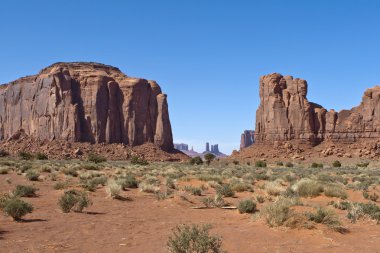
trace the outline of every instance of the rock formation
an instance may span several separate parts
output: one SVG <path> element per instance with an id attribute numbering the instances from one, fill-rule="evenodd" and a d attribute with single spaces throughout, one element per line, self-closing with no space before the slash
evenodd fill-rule
<path id="1" fill-rule="evenodd" d="M 252 130 L 246 130 L 241 134 L 240 149 L 242 149 L 248 147 L 254 143 L 254 131 Z"/>
<path id="2" fill-rule="evenodd" d="M 21 131 L 32 138 L 39 140 L 57 140 L 96 143 L 121 143 L 132 146 L 148 143 L 153 143 L 165 150 L 171 150 L 173 146 L 172 132 L 169 117 L 167 99 L 156 82 L 138 78 L 132 78 L 125 75 L 118 69 L 114 67 L 96 63 L 57 63 L 42 70 L 37 75 L 25 77 L 4 85 L 0 85 L 0 140 L 10 139 Z"/>
<path id="3" fill-rule="evenodd" d="M 190 150 L 188 148 L 188 144 L 181 143 L 179 144 L 174 144 L 174 148 L 180 151 L 186 151 Z"/>
<path id="4" fill-rule="evenodd" d="M 351 143 L 361 139 L 374 139 L 380 137 L 380 88 L 379 86 L 366 90 L 360 105 L 349 110 L 343 110 L 338 113 L 333 110 L 328 111 L 318 104 L 312 103 L 307 100 L 307 82 L 304 80 L 274 73 L 260 77 L 260 104 L 256 114 L 256 127 L 254 137 L 256 143 L 272 144 L 277 141 L 288 141 L 293 140 L 303 143 L 307 143 L 316 145 L 326 140 L 338 142 Z"/>

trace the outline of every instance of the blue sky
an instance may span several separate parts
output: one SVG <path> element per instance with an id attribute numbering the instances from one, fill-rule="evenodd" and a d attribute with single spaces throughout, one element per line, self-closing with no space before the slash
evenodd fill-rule
<path id="1" fill-rule="evenodd" d="M 58 61 L 94 61 L 116 66 L 128 75 L 156 80 L 168 96 L 170 114 L 175 142 L 187 142 L 199 151 L 203 151 L 205 142 L 218 143 L 222 152 L 229 153 L 234 149 L 238 149 L 241 132 L 245 129 L 253 129 L 256 109 L 259 103 L 258 80 L 261 75 L 276 72 L 306 79 L 309 84 L 309 100 L 319 103 L 328 109 L 333 108 L 338 110 L 358 105 L 365 89 L 380 84 L 380 21 L 379 17 L 380 1 L 321 0 L 317 1 L 254 1 L 188 0 L 84 1 L 78 0 L 58 1 L 0 0 L 0 83 L 6 83 L 19 77 L 37 73 L 40 69 Z"/>

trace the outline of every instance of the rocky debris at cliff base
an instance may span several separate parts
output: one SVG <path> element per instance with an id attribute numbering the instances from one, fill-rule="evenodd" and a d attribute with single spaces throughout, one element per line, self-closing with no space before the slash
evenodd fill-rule
<path id="1" fill-rule="evenodd" d="M 233 159 L 265 159 L 271 161 L 289 160 L 302 161 L 327 160 L 325 161 L 345 159 L 350 160 L 380 160 L 380 140 L 360 140 L 354 143 L 346 143 L 329 141 L 325 141 L 319 145 L 315 146 L 295 141 L 287 141 L 285 142 L 277 141 L 273 144 L 254 144 L 240 151 L 234 151 L 230 158 Z"/>
<path id="2" fill-rule="evenodd" d="M 47 155 L 49 159 L 87 159 L 89 154 L 98 154 L 110 160 L 127 160 L 134 156 L 144 157 L 147 161 L 155 161 L 159 162 L 170 161 L 188 161 L 189 157 L 180 151 L 174 150 L 171 152 L 164 151 L 158 146 L 152 143 L 148 143 L 133 147 L 123 144 L 111 144 L 101 143 L 93 144 L 82 142 L 72 142 L 55 140 L 53 141 L 40 141 L 25 137 L 21 139 L 0 142 L 0 150 L 4 150 L 8 152 L 13 156 L 17 156 L 20 151 L 28 152 L 32 154 L 43 153 Z"/>

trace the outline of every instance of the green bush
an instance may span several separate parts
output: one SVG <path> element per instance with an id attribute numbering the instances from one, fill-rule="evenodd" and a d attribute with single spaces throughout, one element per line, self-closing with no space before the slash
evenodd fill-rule
<path id="1" fill-rule="evenodd" d="M 193 165 L 199 165 L 203 164 L 203 161 L 201 157 L 197 156 L 190 159 L 190 164 Z"/>
<path id="2" fill-rule="evenodd" d="M 12 195 L 14 196 L 21 197 L 34 197 L 36 196 L 36 192 L 38 189 L 32 186 L 18 185 L 17 185 L 15 189 L 12 191 Z"/>
<path id="3" fill-rule="evenodd" d="M 98 163 L 106 162 L 107 160 L 106 158 L 102 156 L 97 154 L 92 153 L 88 155 L 88 161 L 93 162 L 97 164 Z"/>
<path id="4" fill-rule="evenodd" d="M 370 162 L 365 162 L 357 164 L 357 167 L 368 167 L 369 163 Z"/>
<path id="5" fill-rule="evenodd" d="M 334 166 L 332 167 L 341 167 L 341 162 L 339 161 L 334 161 L 332 165 Z"/>
<path id="6" fill-rule="evenodd" d="M 120 178 L 116 181 L 118 181 L 118 185 L 119 183 L 125 191 L 128 188 L 138 188 L 138 182 L 135 177 L 136 176 L 130 175 L 126 175 L 128 176 Z"/>
<path id="7" fill-rule="evenodd" d="M 190 192 L 191 194 L 196 196 L 200 196 L 202 195 L 202 191 L 199 187 L 185 186 L 184 189 L 186 192 Z"/>
<path id="8" fill-rule="evenodd" d="M 267 167 L 267 163 L 265 161 L 259 160 L 261 161 L 256 161 L 255 164 L 256 167 Z"/>
<path id="9" fill-rule="evenodd" d="M 260 196 L 256 196 L 256 198 L 257 202 L 262 203 L 266 202 L 265 201 L 265 198 L 263 196 L 259 195 Z"/>
<path id="10" fill-rule="evenodd" d="M 42 153 L 40 153 L 40 152 L 36 154 L 36 159 L 41 160 L 48 160 L 48 156 L 46 154 Z"/>
<path id="11" fill-rule="evenodd" d="M 7 216 L 11 216 L 15 221 L 19 221 L 22 217 L 29 213 L 33 212 L 33 206 L 30 204 L 18 198 L 11 198 L 7 200 L 6 199 L 3 211 Z"/>
<path id="12" fill-rule="evenodd" d="M 65 175 L 70 176 L 76 177 L 78 176 L 78 172 L 77 172 L 76 168 L 72 167 L 70 168 L 64 168 L 62 171 Z"/>
<path id="13" fill-rule="evenodd" d="M 256 211 L 256 203 L 251 200 L 247 199 L 249 200 L 244 200 L 240 201 L 238 205 L 238 209 L 240 213 L 252 213 Z"/>
<path id="14" fill-rule="evenodd" d="M 24 151 L 20 151 L 18 154 L 19 158 L 23 160 L 29 160 L 33 159 L 33 155 L 29 153 Z"/>
<path id="15" fill-rule="evenodd" d="M 67 187 L 67 183 L 65 182 L 58 182 L 54 185 L 54 189 L 57 190 L 61 190 L 66 188 Z"/>
<path id="16" fill-rule="evenodd" d="M 224 184 L 220 185 L 217 185 L 216 188 L 216 193 L 219 195 L 226 197 L 234 197 L 235 195 L 235 193 L 229 184 Z"/>
<path id="17" fill-rule="evenodd" d="M 58 201 L 58 204 L 61 210 L 65 213 L 67 213 L 73 210 L 77 212 L 82 212 L 84 208 L 88 207 L 91 203 L 86 193 L 75 190 L 67 190 L 69 191 L 65 191 Z"/>
<path id="18" fill-rule="evenodd" d="M 186 225 L 182 225 L 176 227 L 173 231 L 172 235 L 168 239 L 167 245 L 169 252 L 174 253 L 210 253 L 208 252 L 216 253 L 220 253 L 224 251 L 221 249 L 222 243 L 222 239 L 218 236 L 213 236 L 209 234 L 210 226 L 208 225 L 199 226 L 195 225 L 190 226 Z"/>
<path id="19" fill-rule="evenodd" d="M 37 172 L 33 170 L 29 170 L 25 173 L 27 174 L 25 175 L 28 180 L 33 181 L 38 181 L 40 174 Z"/>
<path id="20" fill-rule="evenodd" d="M 311 164 L 311 168 L 323 168 L 323 164 L 319 164 L 314 162 Z"/>
<path id="21" fill-rule="evenodd" d="M 6 151 L 2 149 L 0 149 L 0 157 L 5 157 L 9 156 L 9 153 Z"/>
<path id="22" fill-rule="evenodd" d="M 207 165 L 211 165 L 209 164 L 214 160 L 216 156 L 215 155 L 211 153 L 208 153 L 204 155 L 204 159 L 206 160 Z"/>
<path id="23" fill-rule="evenodd" d="M 8 168 L 0 168 L 0 174 L 4 175 L 7 174 L 8 174 L 9 170 L 8 172 Z"/>
<path id="24" fill-rule="evenodd" d="M 346 233 L 347 229 L 343 227 L 342 228 L 342 223 L 341 223 L 337 214 L 332 210 L 330 210 L 326 208 L 318 208 L 316 213 L 308 213 L 309 219 L 314 222 L 323 224 L 328 226 L 329 228 L 341 233 Z"/>
<path id="25" fill-rule="evenodd" d="M 148 162 L 145 158 L 137 156 L 132 156 L 131 160 L 131 164 L 136 165 L 146 165 L 150 164 Z"/>
<path id="26" fill-rule="evenodd" d="M 276 165 L 279 166 L 283 166 L 284 165 L 283 162 L 279 161 L 281 162 L 277 162 Z"/>
<path id="27" fill-rule="evenodd" d="M 287 162 L 285 166 L 289 168 L 293 167 L 293 164 L 291 162 Z"/>

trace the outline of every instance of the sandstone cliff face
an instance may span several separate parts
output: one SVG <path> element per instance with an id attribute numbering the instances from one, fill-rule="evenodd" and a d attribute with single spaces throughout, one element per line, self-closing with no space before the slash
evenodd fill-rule
<path id="1" fill-rule="evenodd" d="M 59 140 L 98 143 L 122 143 L 133 146 L 149 142 L 156 144 L 165 150 L 171 150 L 173 146 L 172 132 L 169 117 L 167 99 L 156 82 L 143 79 L 128 77 L 117 68 L 97 63 L 58 63 L 40 71 L 38 75 L 22 78 L 8 84 L 0 86 L 0 140 L 7 140 L 22 129 L 30 137 L 40 140 Z"/>
<path id="2" fill-rule="evenodd" d="M 246 130 L 241 134 L 240 149 L 240 150 L 248 147 L 254 143 L 254 131 L 252 130 Z"/>
<path id="3" fill-rule="evenodd" d="M 352 142 L 366 138 L 380 138 L 380 87 L 375 87 L 367 90 L 364 94 L 362 102 L 360 105 L 350 110 L 344 110 L 338 113 L 333 110 L 328 111 L 318 104 L 312 103 L 307 100 L 307 82 L 304 80 L 275 73 L 260 77 L 260 105 L 256 113 L 255 143 L 273 143 L 276 141 L 281 141 L 296 140 L 303 143 L 308 143 L 315 145 L 325 140 L 330 140 L 342 142 Z"/>

